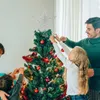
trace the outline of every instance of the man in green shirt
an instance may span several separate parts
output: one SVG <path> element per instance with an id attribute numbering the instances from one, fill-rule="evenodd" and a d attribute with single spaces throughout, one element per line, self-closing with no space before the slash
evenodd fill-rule
<path id="1" fill-rule="evenodd" d="M 60 40 L 62 41 L 71 48 L 74 48 L 75 46 L 79 46 L 86 50 L 89 59 L 91 64 L 91 68 L 88 71 L 89 77 L 90 75 L 89 82 L 89 100 L 100 100 L 100 18 L 98 17 L 94 17 L 90 18 L 85 22 L 86 26 L 86 31 L 88 38 L 83 39 L 77 42 L 75 42 L 71 40 L 66 37 L 61 37 Z"/>

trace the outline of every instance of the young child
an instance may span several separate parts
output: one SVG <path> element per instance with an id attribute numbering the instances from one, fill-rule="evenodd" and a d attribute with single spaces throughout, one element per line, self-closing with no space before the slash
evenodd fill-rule
<path id="1" fill-rule="evenodd" d="M 67 69 L 67 86 L 68 84 L 67 91 L 67 96 L 70 97 L 71 100 L 87 100 L 87 96 L 86 95 L 88 91 L 88 71 L 89 61 L 86 53 L 85 50 L 84 50 L 81 48 L 77 46 L 75 47 L 70 51 L 69 50 L 67 46 L 62 42 L 58 41 L 60 42 L 57 42 L 55 39 L 60 40 L 59 37 L 56 36 L 55 38 L 52 34 L 50 37 L 50 39 L 53 44 L 55 50 L 59 59 L 64 63 L 64 65 Z M 64 52 L 65 50 L 66 56 L 64 54 L 63 55 L 58 45 L 58 43 L 63 47 Z"/>
<path id="2" fill-rule="evenodd" d="M 8 98 L 7 96 L 8 100 L 19 100 L 19 95 L 22 83 L 23 79 L 24 68 L 18 68 L 20 69 L 15 69 L 14 72 L 7 75 L 7 74 L 1 77 L 0 78 L 0 90 L 4 90 L 3 91 L 9 94 L 9 96 Z M 13 85 L 13 81 L 15 77 L 15 74 L 18 74 L 19 72 L 19 76 L 17 82 L 16 81 L 15 85 Z M 1 99 L 3 99 L 2 97 Z"/>

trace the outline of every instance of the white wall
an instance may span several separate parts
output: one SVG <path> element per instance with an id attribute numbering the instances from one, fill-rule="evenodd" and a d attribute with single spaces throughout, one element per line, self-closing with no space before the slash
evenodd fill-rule
<path id="1" fill-rule="evenodd" d="M 34 30 L 38 30 L 39 29 L 41 30 L 52 29 L 53 32 L 54 22 L 54 0 L 0 0 L 0 44 L 1 42 L 4 46 L 6 51 L 4 55 L 0 58 L 0 72 L 8 72 L 13 71 L 16 67 L 20 67 L 24 65 L 24 61 L 22 58 L 23 55 L 28 55 L 29 53 L 28 49 L 34 46 L 33 44 Z"/>

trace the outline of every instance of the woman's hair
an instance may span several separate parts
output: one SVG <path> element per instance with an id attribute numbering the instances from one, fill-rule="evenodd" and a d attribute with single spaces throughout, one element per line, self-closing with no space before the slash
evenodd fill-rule
<path id="1" fill-rule="evenodd" d="M 89 60 L 87 56 L 87 54 L 84 49 L 81 48 L 81 47 L 75 46 L 77 47 L 74 47 L 72 51 L 73 57 L 71 60 L 72 62 L 76 64 L 79 68 L 79 94 L 86 94 L 88 91 L 88 72 Z"/>
<path id="2" fill-rule="evenodd" d="M 9 75 L 5 75 L 7 74 L 3 75 L 4 76 L 0 77 L 0 90 L 2 90 L 6 92 L 8 92 L 10 90 L 13 83 L 13 78 Z"/>

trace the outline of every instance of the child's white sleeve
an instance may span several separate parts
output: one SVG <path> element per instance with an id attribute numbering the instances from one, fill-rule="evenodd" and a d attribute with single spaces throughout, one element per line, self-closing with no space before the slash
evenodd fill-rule
<path id="1" fill-rule="evenodd" d="M 68 55 L 70 51 L 67 45 L 61 41 L 59 43 L 64 50 L 64 52 Z"/>
<path id="2" fill-rule="evenodd" d="M 63 63 L 65 66 L 65 67 L 69 65 L 67 65 L 67 59 L 68 61 L 67 57 L 64 56 L 61 51 L 58 45 L 56 44 L 58 43 L 53 43 L 54 48 L 56 53 L 58 57 Z"/>

